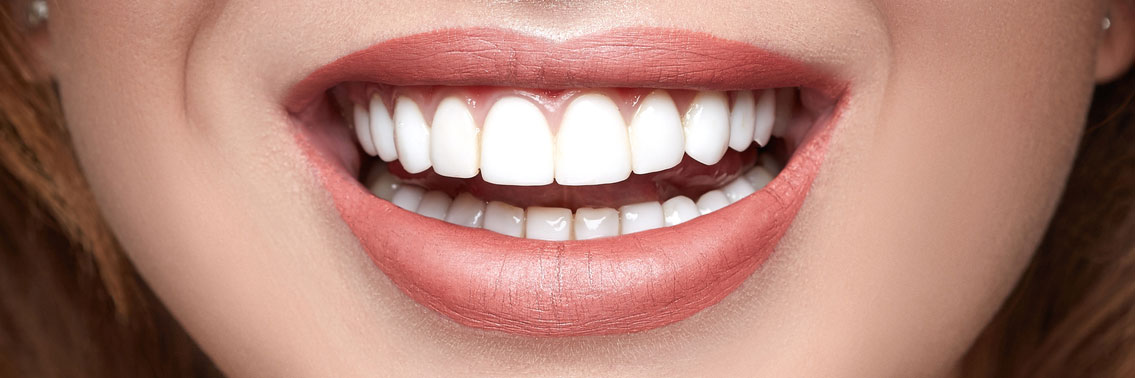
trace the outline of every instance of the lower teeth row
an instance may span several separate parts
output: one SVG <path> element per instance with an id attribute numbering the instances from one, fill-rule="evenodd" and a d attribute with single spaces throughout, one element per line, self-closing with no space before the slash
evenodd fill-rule
<path id="1" fill-rule="evenodd" d="M 664 227 L 674 226 L 725 207 L 760 190 L 771 181 L 778 172 L 778 168 L 767 165 L 752 168 L 743 175 L 719 189 L 706 192 L 695 201 L 685 196 L 674 197 L 664 202 L 645 202 L 623 206 L 618 209 L 606 208 L 582 208 L 574 210 L 564 208 L 532 206 L 524 209 L 498 201 L 485 202 L 469 193 L 459 193 L 455 199 L 441 191 L 429 191 L 419 186 L 404 183 L 381 167 L 373 173 L 367 184 L 373 194 L 403 209 L 465 227 L 480 228 L 515 237 L 552 241 L 585 240 L 629 234 Z"/>

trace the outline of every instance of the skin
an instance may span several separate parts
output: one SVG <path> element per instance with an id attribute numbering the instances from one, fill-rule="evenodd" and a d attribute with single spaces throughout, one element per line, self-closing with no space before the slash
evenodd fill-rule
<path id="1" fill-rule="evenodd" d="M 387 1 L 194 1 L 60 0 L 52 2 L 50 26 L 38 46 L 61 90 L 66 115 L 79 158 L 105 214 L 141 275 L 223 371 L 232 376 L 481 375 L 687 375 L 734 374 L 769 376 L 947 376 L 1014 285 L 1051 216 L 1072 161 L 1093 85 L 1125 72 L 1131 62 L 1133 16 L 1127 2 L 1083 0 L 985 0 L 951 1 L 909 0 L 700 2 L 391 0 Z M 677 324 L 633 335 L 535 339 L 464 328 L 408 300 L 375 268 L 341 219 L 292 138 L 282 102 L 289 86 L 332 59 L 385 39 L 450 26 L 497 26 L 560 39 L 617 26 L 664 26 L 694 29 L 783 51 L 831 69 L 856 88 L 811 194 L 771 260 L 723 302 Z M 1099 20 L 1110 10 L 1113 28 L 1102 33 Z"/>

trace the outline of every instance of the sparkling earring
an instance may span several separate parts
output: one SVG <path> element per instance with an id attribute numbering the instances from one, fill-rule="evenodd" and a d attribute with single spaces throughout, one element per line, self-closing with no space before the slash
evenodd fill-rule
<path id="1" fill-rule="evenodd" d="M 28 26 L 32 28 L 39 27 L 47 21 L 49 14 L 49 12 L 47 0 L 33 0 L 28 3 L 27 14 L 27 20 Z"/>

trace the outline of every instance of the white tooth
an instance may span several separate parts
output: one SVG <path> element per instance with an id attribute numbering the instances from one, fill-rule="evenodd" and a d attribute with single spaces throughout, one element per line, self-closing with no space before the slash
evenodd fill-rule
<path id="1" fill-rule="evenodd" d="M 461 193 L 455 199 L 449 209 L 446 217 L 446 221 L 455 224 L 468 227 L 481 228 L 484 222 L 484 218 L 486 205 L 485 202 L 468 193 Z"/>
<path id="2" fill-rule="evenodd" d="M 776 113 L 776 91 L 773 89 L 766 89 L 761 92 L 755 108 L 755 121 L 754 140 L 762 147 L 767 145 L 771 137 Z"/>
<path id="3" fill-rule="evenodd" d="M 440 191 L 430 191 L 424 195 L 416 212 L 421 215 L 441 220 L 445 219 L 452 200 L 448 195 Z"/>
<path id="4" fill-rule="evenodd" d="M 666 201 L 662 206 L 666 226 L 672 226 L 686 222 L 701 215 L 700 211 L 693 200 L 684 196 L 678 196 Z"/>
<path id="5" fill-rule="evenodd" d="M 728 197 L 720 190 L 712 190 L 702 195 L 696 203 L 701 214 L 704 215 L 718 210 L 730 204 Z"/>
<path id="6" fill-rule="evenodd" d="M 353 111 L 354 127 L 356 134 L 358 140 L 363 149 L 368 155 L 373 156 L 377 154 L 371 135 L 370 122 L 370 117 L 368 113 L 368 110 L 360 105 L 356 104 Z"/>
<path id="7" fill-rule="evenodd" d="M 734 203 L 752 194 L 756 191 L 747 179 L 743 177 L 739 177 L 720 189 L 728 199 L 730 203 Z"/>
<path id="8" fill-rule="evenodd" d="M 706 165 L 716 164 L 727 151 L 729 139 L 729 121 L 728 100 L 724 92 L 704 91 L 698 93 L 692 102 L 683 119 L 686 153 L 696 160 Z"/>
<path id="9" fill-rule="evenodd" d="M 586 94 L 574 99 L 565 110 L 556 138 L 556 152 L 555 181 L 561 185 L 592 185 L 613 183 L 625 180 L 631 173 L 630 149 L 627 134 L 627 128 L 617 105 L 607 96 L 600 94 Z"/>
<path id="10" fill-rule="evenodd" d="M 745 173 L 745 177 L 752 187 L 759 190 L 765 186 L 774 179 L 774 175 L 765 168 L 760 166 L 756 166 Z"/>
<path id="11" fill-rule="evenodd" d="M 374 195 L 385 200 L 390 200 L 397 189 L 399 188 L 400 184 L 399 180 L 392 174 L 383 167 L 379 167 L 374 169 L 377 171 L 369 181 L 367 186 Z"/>
<path id="12" fill-rule="evenodd" d="M 543 113 L 530 101 L 517 97 L 506 97 L 497 101 L 489 111 L 483 124 L 481 154 L 481 174 L 483 179 L 490 183 L 502 185 L 533 186 L 551 184 L 554 179 L 554 167 L 553 138 Z"/>
<path id="13" fill-rule="evenodd" d="M 425 190 L 420 187 L 412 185 L 401 185 L 394 193 L 390 201 L 390 202 L 399 207 L 408 211 L 415 212 L 419 206 L 425 194 Z"/>
<path id="14" fill-rule="evenodd" d="M 684 156 L 685 137 L 683 131 L 681 117 L 672 99 L 666 91 L 659 90 L 651 93 L 645 97 L 639 105 L 627 131 L 630 143 L 633 172 L 637 174 L 643 174 L 655 172 L 671 168 L 679 164 Z"/>
<path id="15" fill-rule="evenodd" d="M 615 236 L 619 235 L 620 224 L 618 211 L 610 208 L 580 208 L 575 212 L 574 219 L 574 234 L 576 240 L 586 240 L 598 238 Z"/>
<path id="16" fill-rule="evenodd" d="M 487 204 L 485 212 L 485 217 L 483 227 L 488 230 L 507 235 L 517 237 L 524 237 L 525 233 L 525 213 L 523 209 L 500 202 L 496 201 L 492 201 Z"/>
<path id="17" fill-rule="evenodd" d="M 792 114 L 793 106 L 795 102 L 795 88 L 781 88 L 776 90 L 774 124 L 771 135 L 778 137 L 784 137 L 790 123 Z"/>
<path id="18" fill-rule="evenodd" d="M 760 166 L 762 166 L 767 170 L 774 176 L 780 172 L 783 168 L 779 162 L 770 154 L 765 153 L 759 155 Z"/>
<path id="19" fill-rule="evenodd" d="M 752 143 L 754 138 L 755 116 L 755 101 L 752 91 L 736 91 L 734 97 L 730 118 L 729 146 L 733 149 L 739 151 L 743 151 L 749 147 Z"/>
<path id="20" fill-rule="evenodd" d="M 394 116 L 396 148 L 399 154 L 398 159 L 406 171 L 411 174 L 423 172 L 431 167 L 429 147 L 430 147 L 430 130 L 417 104 L 412 100 L 401 96 L 395 101 Z"/>
<path id="21" fill-rule="evenodd" d="M 623 206 L 619 209 L 621 225 L 621 234 L 629 234 L 659 228 L 664 226 L 663 212 L 661 204 L 658 202 L 653 201 Z"/>
<path id="22" fill-rule="evenodd" d="M 448 97 L 439 104 L 431 126 L 431 136 L 430 157 L 435 172 L 439 175 L 458 178 L 470 178 L 476 176 L 479 170 L 480 148 L 480 130 L 476 124 L 473 117 L 464 101 L 456 97 Z"/>
<path id="23" fill-rule="evenodd" d="M 370 125 L 373 142 L 379 156 L 383 161 L 390 162 L 398 159 L 398 155 L 394 133 L 394 124 L 389 112 L 384 102 L 378 95 L 374 95 L 371 100 L 369 105 L 370 113 Z"/>
<path id="24" fill-rule="evenodd" d="M 526 230 L 526 238 L 540 240 L 559 241 L 570 240 L 572 235 L 572 214 L 571 210 L 564 208 L 554 208 L 533 206 L 527 209 Z"/>

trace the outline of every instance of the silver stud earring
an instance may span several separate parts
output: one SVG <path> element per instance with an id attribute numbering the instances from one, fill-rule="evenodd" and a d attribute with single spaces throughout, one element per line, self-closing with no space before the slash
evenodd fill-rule
<path id="1" fill-rule="evenodd" d="M 47 21 L 49 14 L 49 12 L 47 0 L 32 0 L 28 3 L 27 14 L 27 20 L 28 26 L 32 28 L 39 27 Z"/>
<path id="2" fill-rule="evenodd" d="M 1109 30 L 1112 26 L 1111 21 L 1109 16 L 1105 16 L 1102 21 L 1102 29 L 1105 31 Z"/>

